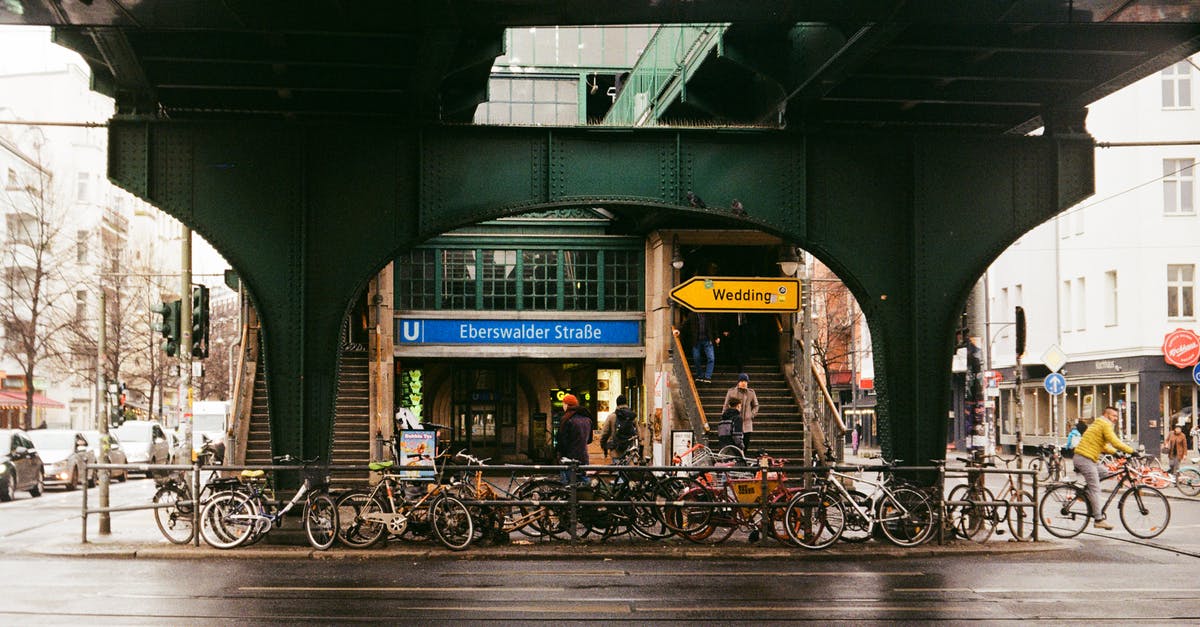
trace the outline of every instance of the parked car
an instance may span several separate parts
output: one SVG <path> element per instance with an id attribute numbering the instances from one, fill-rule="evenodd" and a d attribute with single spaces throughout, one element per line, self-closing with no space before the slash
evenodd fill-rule
<path id="1" fill-rule="evenodd" d="M 186 465 L 192 462 L 191 455 L 187 448 L 184 438 L 176 431 L 167 431 L 168 443 L 170 454 L 168 463 L 173 464 L 181 464 Z"/>
<path id="2" fill-rule="evenodd" d="M 123 423 L 115 432 L 123 445 L 128 463 L 141 464 L 165 464 L 170 462 L 172 454 L 166 432 L 158 423 L 150 421 L 130 420 Z"/>
<path id="3" fill-rule="evenodd" d="M 22 430 L 0 430 L 0 501 L 12 501 L 17 491 L 27 491 L 34 497 L 40 496 L 44 490 L 44 472 L 42 460 L 33 443 Z"/>
<path id="4" fill-rule="evenodd" d="M 68 490 L 73 490 L 86 484 L 89 488 L 95 485 L 95 475 L 86 469 L 87 465 L 96 463 L 96 458 L 88 449 L 86 441 L 79 432 L 65 429 L 41 429 L 28 432 L 29 437 L 35 445 L 43 461 L 45 485 L 62 485 Z"/>
<path id="5" fill-rule="evenodd" d="M 109 440 L 109 464 L 127 464 L 128 460 L 119 439 L 115 433 L 110 432 L 108 436 Z M 89 449 L 96 458 L 100 460 L 100 431 L 92 430 L 80 432 L 86 441 Z M 128 480 L 128 470 L 112 470 L 110 475 L 113 480 L 122 481 Z"/>

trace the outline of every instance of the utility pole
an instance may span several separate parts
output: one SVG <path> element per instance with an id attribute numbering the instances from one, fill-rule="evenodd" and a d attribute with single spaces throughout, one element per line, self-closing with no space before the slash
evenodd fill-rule
<path id="1" fill-rule="evenodd" d="M 100 456 L 99 463 L 108 463 L 110 458 L 109 453 L 109 407 L 107 401 L 107 388 L 105 378 L 104 363 L 106 359 L 105 350 L 107 341 L 106 336 L 106 293 L 101 283 L 98 300 L 98 316 L 99 324 L 97 340 L 97 421 L 100 443 Z M 99 488 L 99 505 L 102 510 L 107 510 L 109 502 L 110 473 L 106 470 L 100 473 Z M 102 511 L 99 516 L 99 534 L 108 536 L 111 532 L 111 517 L 107 511 Z M 83 490 L 87 489 L 85 476 Z"/>
<path id="2" fill-rule="evenodd" d="M 193 448 L 192 391 L 192 317 L 193 313 L 192 298 L 192 230 L 185 225 L 182 232 L 180 338 L 179 354 L 184 396 L 182 400 L 183 414 L 188 418 L 184 431 L 184 439 L 189 459 Z"/>

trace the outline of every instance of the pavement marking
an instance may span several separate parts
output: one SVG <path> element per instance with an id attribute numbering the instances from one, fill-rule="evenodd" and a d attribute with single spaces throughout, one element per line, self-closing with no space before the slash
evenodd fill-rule
<path id="1" fill-rule="evenodd" d="M 937 588 L 898 588 L 892 588 L 893 592 L 967 592 L 985 594 L 1024 593 L 1080 593 L 1080 588 L 1065 588 L 1061 589 L 1045 588 L 959 588 L 955 587 Z M 1172 586 L 1167 590 L 1161 587 L 1153 588 L 1138 588 L 1120 587 L 1121 592 L 1150 593 L 1159 593 L 1168 592 L 1174 594 L 1179 593 L 1200 594 L 1200 588 L 1180 588 Z"/>
<path id="2" fill-rule="evenodd" d="M 918 571 L 857 571 L 853 572 L 833 571 L 796 571 L 790 572 L 766 571 L 698 572 L 681 570 L 671 571 L 629 571 L 625 570 L 591 571 L 567 571 L 545 570 L 511 571 L 507 570 L 502 572 L 484 573 L 473 571 L 456 571 L 439 573 L 443 577 L 484 576 L 497 576 L 508 577 L 516 575 L 547 576 L 657 576 L 676 576 L 697 577 L 701 576 L 722 577 L 751 577 L 760 576 L 783 577 L 876 577 L 885 576 L 908 577 L 924 577 L 926 573 Z"/>
<path id="3" fill-rule="evenodd" d="M 333 586 L 243 586 L 236 589 L 245 592 L 490 592 L 494 591 L 513 592 L 566 592 L 566 587 L 504 587 L 482 586 L 435 587 L 417 586 L 391 587 L 355 587 Z"/>

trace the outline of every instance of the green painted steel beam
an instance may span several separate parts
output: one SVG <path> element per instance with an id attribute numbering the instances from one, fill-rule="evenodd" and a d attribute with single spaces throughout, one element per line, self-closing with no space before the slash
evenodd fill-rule
<path id="1" fill-rule="evenodd" d="M 1020 235 L 1093 192 L 1092 140 L 1089 136 L 985 138 L 959 135 L 855 133 L 795 134 L 769 131 L 558 129 L 457 127 L 408 130 L 385 126 L 154 122 L 116 119 L 110 127 L 110 177 L 188 224 L 221 251 L 243 278 L 263 318 L 274 452 L 328 457 L 335 397 L 339 324 L 367 281 L 398 253 L 455 228 L 519 213 L 572 206 L 605 207 L 643 216 L 661 227 L 693 226 L 699 220 L 774 233 L 814 253 L 838 273 L 862 304 L 873 334 L 885 452 L 915 463 L 943 456 L 953 329 L 968 292 L 988 264 Z M 708 208 L 690 207 L 685 198 L 691 190 L 707 201 Z M 737 216 L 728 208 L 734 198 L 744 203 L 748 216 Z"/>

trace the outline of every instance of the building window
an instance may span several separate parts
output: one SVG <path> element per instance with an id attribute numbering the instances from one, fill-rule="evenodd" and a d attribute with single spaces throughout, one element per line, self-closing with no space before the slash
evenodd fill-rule
<path id="1" fill-rule="evenodd" d="M 395 261 L 396 306 L 398 310 L 569 311 L 638 311 L 642 310 L 644 261 L 642 249 L 577 246 L 572 249 L 531 249 L 509 248 L 487 249 L 416 249 Z"/>
<path id="2" fill-rule="evenodd" d="M 1190 264 L 1173 264 L 1168 266 L 1167 287 L 1167 317 L 1175 319 L 1190 319 L 1194 317 L 1194 282 L 1195 266 Z"/>
<path id="3" fill-rule="evenodd" d="M 1006 317 L 1009 311 L 1009 288 L 1002 288 L 1000 296 L 1000 315 Z M 1002 327 L 1001 338 L 1006 340 L 1009 336 L 1009 327 L 1007 326 Z"/>
<path id="4" fill-rule="evenodd" d="M 89 190 L 90 176 L 88 173 L 80 172 L 77 176 L 76 198 L 78 202 L 84 203 L 90 201 Z"/>
<path id="5" fill-rule="evenodd" d="M 1116 326 L 1118 323 L 1118 283 L 1116 270 L 1110 270 L 1105 273 L 1105 322 L 1106 326 Z"/>
<path id="6" fill-rule="evenodd" d="M 7 172 L 6 186 L 8 190 L 12 190 L 19 189 L 19 182 L 16 170 L 8 167 Z"/>
<path id="7" fill-rule="evenodd" d="M 1194 214 L 1194 159 L 1163 159 L 1163 168 L 1164 215 L 1189 215 Z"/>
<path id="8" fill-rule="evenodd" d="M 1072 285 L 1070 280 L 1066 280 L 1062 282 L 1060 297 L 1060 329 L 1065 332 L 1071 331 L 1071 323 L 1072 319 L 1071 315 L 1072 303 Z"/>
<path id="9" fill-rule="evenodd" d="M 79 230 L 77 233 L 77 242 L 76 259 L 77 263 L 82 264 L 87 263 L 88 257 L 88 247 L 90 236 L 89 232 L 85 230 Z"/>
<path id="10" fill-rule="evenodd" d="M 1084 331 L 1086 328 L 1086 315 L 1087 311 L 1086 302 L 1086 280 L 1082 277 L 1078 277 L 1075 282 L 1075 287 L 1073 294 L 1075 301 L 1072 308 L 1074 313 L 1075 330 Z"/>
<path id="11" fill-rule="evenodd" d="M 75 317 L 76 321 L 82 321 L 86 319 L 87 309 L 87 292 L 84 290 L 77 290 L 75 294 L 76 303 L 75 312 Z"/>
<path id="12" fill-rule="evenodd" d="M 1183 60 L 1161 71 L 1162 83 L 1162 108 L 1167 109 L 1182 109 L 1191 108 L 1191 73 L 1192 69 L 1189 61 Z"/>
<path id="13" fill-rule="evenodd" d="M 1016 284 L 1014 288 L 1013 308 L 1023 306 L 1023 284 Z"/>

